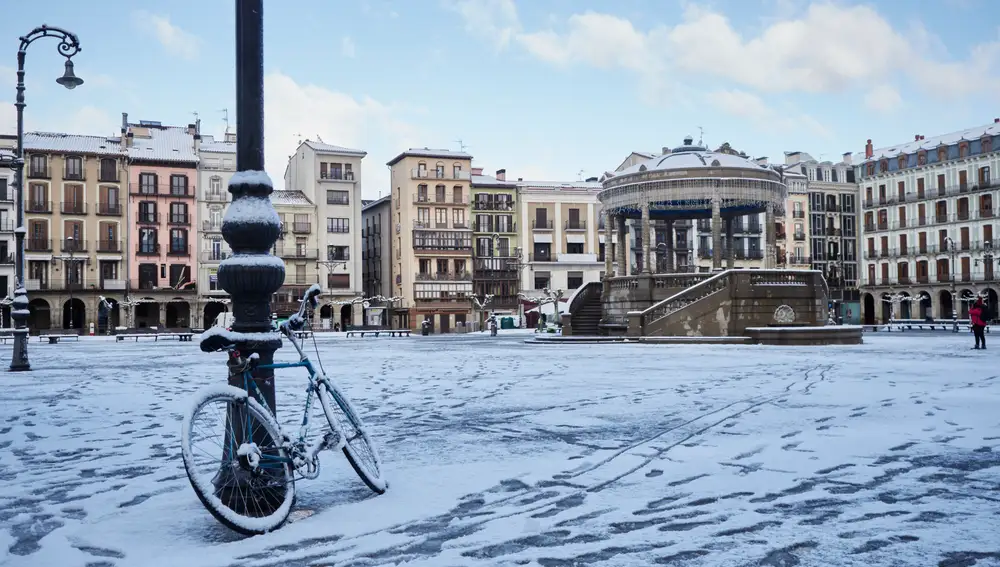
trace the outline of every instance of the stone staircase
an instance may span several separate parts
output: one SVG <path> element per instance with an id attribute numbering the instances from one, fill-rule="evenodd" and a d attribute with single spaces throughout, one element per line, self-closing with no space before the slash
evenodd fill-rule
<path id="1" fill-rule="evenodd" d="M 589 282 L 574 295 L 570 302 L 569 311 L 571 318 L 572 335 L 594 336 L 600 334 L 600 325 L 603 314 L 603 308 L 601 299 L 602 287 L 602 282 Z"/>

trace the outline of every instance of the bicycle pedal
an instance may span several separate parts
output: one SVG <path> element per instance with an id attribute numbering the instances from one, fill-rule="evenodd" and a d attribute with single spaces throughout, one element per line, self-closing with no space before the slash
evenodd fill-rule
<path id="1" fill-rule="evenodd" d="M 336 448 L 340 444 L 341 436 L 337 432 L 331 431 L 324 434 L 324 449 Z"/>

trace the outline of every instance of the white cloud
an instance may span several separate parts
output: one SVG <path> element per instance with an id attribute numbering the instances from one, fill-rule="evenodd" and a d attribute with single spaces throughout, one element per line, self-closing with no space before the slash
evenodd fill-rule
<path id="1" fill-rule="evenodd" d="M 770 19 L 757 34 L 746 37 L 734 28 L 724 14 L 692 3 L 685 7 L 680 24 L 641 30 L 623 17 L 590 11 L 572 15 L 561 26 L 530 32 L 524 31 L 511 0 L 463 0 L 453 2 L 471 34 L 488 35 L 485 31 L 499 32 L 499 36 L 488 38 L 502 46 L 512 42 L 543 61 L 562 66 L 579 64 L 608 69 L 624 69 L 637 74 L 645 85 L 677 81 L 678 76 L 720 79 L 761 92 L 836 92 L 859 87 L 869 89 L 905 75 L 933 95 L 950 96 L 969 94 L 991 86 L 1000 88 L 1000 41 L 987 42 L 975 47 L 965 59 L 943 62 L 936 59 L 942 50 L 933 48 L 941 43 L 917 24 L 904 32 L 896 29 L 872 7 L 819 2 L 782 17 Z"/>
<path id="2" fill-rule="evenodd" d="M 168 17 L 143 11 L 138 11 L 133 14 L 133 19 L 139 28 L 153 35 L 168 52 L 188 60 L 197 58 L 201 41 L 195 36 L 173 24 Z"/>
<path id="3" fill-rule="evenodd" d="M 349 58 L 354 58 L 356 55 L 356 46 L 353 40 L 350 36 L 344 36 L 341 41 L 341 53 L 344 57 Z"/>
<path id="4" fill-rule="evenodd" d="M 265 166 L 277 187 L 281 187 L 288 156 L 294 151 L 301 137 L 316 140 L 318 135 L 327 143 L 365 150 L 369 152 L 363 163 L 362 184 L 366 198 L 387 190 L 389 177 L 385 163 L 404 148 L 427 145 L 425 141 L 411 125 L 397 118 L 401 109 L 369 98 L 357 99 L 347 94 L 308 84 L 301 84 L 281 72 L 272 72 L 265 77 Z"/>
<path id="5" fill-rule="evenodd" d="M 67 114 L 59 114 L 25 111 L 25 131 L 61 132 L 70 134 L 91 135 L 117 135 L 121 125 L 105 110 L 89 105 L 78 107 Z M 16 112 L 12 103 L 0 100 L 0 133 L 9 134 L 16 134 Z"/>
<path id="6" fill-rule="evenodd" d="M 16 85 L 16 69 L 5 66 L 0 66 L 0 86 L 7 87 L 7 86 L 12 87 Z"/>
<path id="7" fill-rule="evenodd" d="M 902 99 L 898 91 L 892 86 L 883 84 L 875 87 L 866 94 L 864 100 L 866 107 L 872 110 L 880 112 L 889 112 L 897 109 L 902 102 Z"/>
<path id="8" fill-rule="evenodd" d="M 782 132 L 803 132 L 822 137 L 829 137 L 829 130 L 813 117 L 807 114 L 791 111 L 779 112 L 770 106 L 758 95 L 743 90 L 721 90 L 707 93 L 706 100 L 720 111 L 730 115 L 744 120 L 755 126 Z"/>

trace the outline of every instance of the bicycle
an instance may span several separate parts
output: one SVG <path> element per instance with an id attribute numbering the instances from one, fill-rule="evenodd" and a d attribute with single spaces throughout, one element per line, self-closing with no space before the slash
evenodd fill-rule
<path id="1" fill-rule="evenodd" d="M 187 476 L 200 501 L 220 523 L 244 535 L 258 535 L 277 529 L 286 521 L 294 504 L 296 472 L 301 478 L 314 479 L 319 476 L 319 452 L 341 449 L 352 467 L 369 489 L 380 495 L 386 491 L 387 483 L 382 477 L 380 459 L 366 432 L 358 413 L 343 393 L 321 368 L 317 371 L 293 334 L 305 328 L 307 309 L 318 307 L 319 285 L 314 285 L 305 293 L 298 312 L 275 329 L 292 344 L 299 356 L 299 362 L 260 364 L 258 355 L 244 356 L 237 350 L 232 333 L 224 329 L 204 333 L 200 346 L 204 352 L 228 351 L 230 372 L 242 374 L 244 389 L 228 385 L 209 387 L 199 393 L 183 421 L 182 456 Z M 295 438 L 283 432 L 253 379 L 254 369 L 306 368 L 309 376 L 302 422 Z M 309 441 L 309 418 L 314 396 L 318 399 L 330 429 Z M 197 428 L 204 420 L 215 430 L 221 425 L 223 440 L 212 443 L 208 450 L 194 446 Z M 198 475 L 198 457 L 204 457 L 210 477 L 206 479 Z"/>

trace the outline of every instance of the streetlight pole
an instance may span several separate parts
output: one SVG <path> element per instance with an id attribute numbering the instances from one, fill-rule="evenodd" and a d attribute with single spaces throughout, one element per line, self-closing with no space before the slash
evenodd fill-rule
<path id="1" fill-rule="evenodd" d="M 65 277 L 69 293 L 69 330 L 75 329 L 74 324 L 74 313 L 73 290 L 75 271 L 75 261 L 74 257 L 75 239 L 71 236 L 67 238 L 67 246 L 69 254 L 69 260 L 68 269 L 65 261 L 63 262 L 64 266 Z"/>
<path id="2" fill-rule="evenodd" d="M 34 29 L 27 35 L 20 37 L 20 45 L 17 54 L 16 113 L 17 143 L 14 160 L 17 204 L 17 226 L 15 231 L 17 258 L 15 279 L 16 281 L 11 316 L 15 324 L 11 364 L 10 371 L 26 371 L 31 369 L 27 351 L 27 320 L 30 314 L 27 293 L 24 284 L 24 240 L 26 232 L 24 225 L 24 122 L 23 113 L 26 106 L 25 100 L 24 65 L 28 46 L 36 40 L 45 37 L 51 37 L 59 40 L 58 52 L 66 58 L 63 76 L 56 80 L 57 83 L 71 90 L 82 84 L 83 80 L 75 76 L 72 59 L 81 49 L 76 35 L 61 28 L 44 25 Z"/>
<path id="3" fill-rule="evenodd" d="M 958 333 L 957 303 L 958 299 L 957 294 L 955 278 L 955 262 L 957 255 L 957 248 L 954 241 L 950 236 L 945 236 L 945 242 L 949 256 L 949 263 L 950 273 L 949 277 L 952 308 L 953 332 Z"/>

